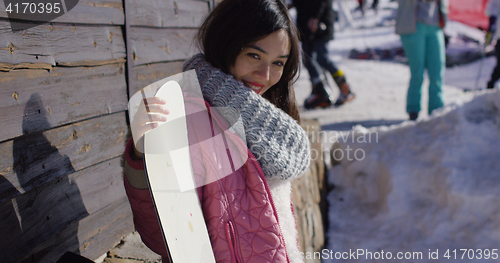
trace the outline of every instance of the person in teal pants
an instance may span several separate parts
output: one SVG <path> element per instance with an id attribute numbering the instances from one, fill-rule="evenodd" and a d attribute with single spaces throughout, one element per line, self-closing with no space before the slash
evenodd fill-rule
<path id="1" fill-rule="evenodd" d="M 402 45 L 408 60 L 411 75 L 408 89 L 406 110 L 411 120 L 416 120 L 421 109 L 421 88 L 424 76 L 424 70 L 426 70 L 429 78 L 429 92 L 428 113 L 431 114 L 434 110 L 443 106 L 444 104 L 442 89 L 445 67 L 445 45 L 443 29 L 448 11 L 448 4 L 447 0 L 399 0 L 399 6 L 396 21 L 396 33 L 400 34 Z"/>

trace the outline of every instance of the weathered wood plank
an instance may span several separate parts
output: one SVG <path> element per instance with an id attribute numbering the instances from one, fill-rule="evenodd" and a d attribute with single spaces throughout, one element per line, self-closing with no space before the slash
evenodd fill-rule
<path id="1" fill-rule="evenodd" d="M 43 70 L 16 70 L 9 72 L 0 72 L 0 113 L 0 142 L 26 133 L 40 131 L 88 118 L 116 112 L 126 110 L 128 104 L 124 70 L 124 64 L 112 64 L 98 67 L 80 67 L 76 68 L 56 67 L 51 71 Z"/>
<path id="2" fill-rule="evenodd" d="M 5 179 L 0 182 L 0 202 L 45 184 L 45 183 L 82 169 L 111 158 L 121 155 L 124 151 L 125 139 L 127 133 L 126 112 L 120 112 L 84 121 L 43 132 L 37 132 L 8 141 L 0 144 L 0 178 Z"/>
<path id="3" fill-rule="evenodd" d="M 63 253 L 68 250 L 84 252 L 96 258 L 117 243 L 125 235 L 132 231 L 131 214 L 123 186 L 122 171 L 119 158 L 113 159 L 63 177 L 59 180 L 53 181 L 41 187 L 14 198 L 15 202 L 9 200 L 1 204 L 0 215 L 0 233 L 11 238 L 0 242 L 0 254 L 13 260 L 23 258 L 33 262 L 53 262 Z"/>
<path id="4" fill-rule="evenodd" d="M 119 59 L 103 60 L 98 61 L 92 60 L 86 60 L 74 62 L 68 62 L 56 63 L 60 66 L 65 67 L 84 67 L 82 66 L 88 67 L 99 66 L 111 64 L 122 63 L 126 62 L 126 58 L 117 58 Z M 51 64 L 43 63 L 22 63 L 18 64 L 4 63 L 0 63 L 0 71 L 8 72 L 13 70 L 24 69 L 42 69 L 50 71 L 53 70 L 53 66 Z"/>
<path id="5" fill-rule="evenodd" d="M 3 71 L 7 72 L 12 70 L 21 69 L 42 69 L 50 71 L 54 67 L 50 64 L 46 63 L 21 63 L 17 64 L 5 63 L 0 63 L 0 71 Z"/>
<path id="6" fill-rule="evenodd" d="M 123 198 L 118 202 L 107 207 L 79 221 L 75 221 L 69 226 L 46 241 L 39 245 L 18 262 L 23 263 L 46 262 L 54 262 L 59 258 L 67 251 L 71 251 L 93 260 L 105 253 L 110 249 L 114 247 L 126 236 L 132 232 L 134 228 L 129 204 L 127 199 Z M 78 228 L 78 244 L 74 239 L 75 233 L 74 228 Z"/>
<path id="7" fill-rule="evenodd" d="M 47 262 L 55 262 L 63 254 L 67 251 L 71 251 L 90 259 L 96 259 L 110 249 L 114 247 L 126 236 L 134 230 L 132 216 L 127 198 L 125 198 L 118 202 L 101 210 L 94 214 L 88 216 L 80 221 L 76 221 L 71 225 L 66 228 L 35 248 L 20 261 L 22 263 Z M 78 243 L 74 242 L 75 226 L 78 227 Z"/>
<path id="8" fill-rule="evenodd" d="M 80 62 L 81 65 L 87 65 L 92 66 L 91 62 L 96 61 L 103 61 L 121 59 L 125 59 L 126 55 L 125 44 L 120 26 L 102 26 L 84 25 L 50 24 L 42 25 L 22 31 L 12 32 L 8 21 L 4 20 L 0 20 L 0 62 L 13 64 L 28 63 L 46 63 L 55 66 L 59 64 Z"/>
<path id="9" fill-rule="evenodd" d="M 209 5 L 207 1 L 191 0 L 154 0 L 150 1 L 132 0 L 130 3 L 130 8 L 131 10 L 126 13 L 129 17 L 131 25 L 135 25 L 155 27 L 185 27 L 192 28 L 199 27 L 209 12 Z"/>
<path id="10" fill-rule="evenodd" d="M 80 245 L 80 253 L 84 256 L 91 259 L 95 259 L 108 251 L 115 246 L 126 236 L 134 231 L 133 218 L 128 200 L 126 197 L 102 210 L 101 210 L 94 216 L 88 217 L 81 221 L 80 226 L 81 235 L 79 235 L 81 240 Z"/>
<path id="11" fill-rule="evenodd" d="M 157 63 L 144 65 L 133 67 L 132 70 L 131 84 L 129 87 L 129 93 L 131 96 L 137 92 L 142 88 L 146 87 L 146 86 L 159 80 L 176 74 L 182 72 L 182 66 L 185 61 L 175 61 L 177 62 Z"/>
<path id="12" fill-rule="evenodd" d="M 107 24 L 124 25 L 124 12 L 122 0 L 79 0 L 77 5 L 66 13 L 51 21 L 51 22 L 93 24 Z M 0 17 L 4 19 L 8 17 L 3 0 L 0 0 Z M 27 18 L 24 16 L 19 16 L 18 19 Z M 40 20 L 35 17 L 29 20 Z"/>
<path id="13" fill-rule="evenodd" d="M 126 197 L 123 181 L 123 169 L 120 164 L 121 155 L 112 159 L 93 166 L 80 171 L 72 178 L 72 181 L 77 184 L 84 204 L 86 209 L 89 214 L 93 214 L 104 207 L 117 202 Z"/>
<path id="14" fill-rule="evenodd" d="M 44 245 L 41 247 L 46 247 L 51 252 L 39 262 L 55 262 L 51 259 L 58 258 L 66 251 L 72 251 L 90 259 L 96 259 L 100 256 L 119 244 L 122 239 L 134 230 L 133 220 L 128 199 L 125 197 L 119 201 L 81 220 L 78 224 L 78 231 L 79 247 L 69 246 L 70 242 L 69 237 L 65 238 L 61 238 L 62 234 L 67 237 L 71 230 L 67 228 L 63 233 L 57 235 L 46 243 L 51 244 L 48 247 Z M 66 242 L 63 244 L 57 244 L 62 240 Z M 50 254 L 55 255 L 51 257 Z"/>
<path id="15" fill-rule="evenodd" d="M 169 29 L 159 28 L 137 27 L 130 27 L 131 33 L 132 62 L 134 66 L 142 65 L 151 63 L 183 60 L 187 59 L 196 53 L 197 48 L 193 40 L 197 30 L 195 29 Z"/>

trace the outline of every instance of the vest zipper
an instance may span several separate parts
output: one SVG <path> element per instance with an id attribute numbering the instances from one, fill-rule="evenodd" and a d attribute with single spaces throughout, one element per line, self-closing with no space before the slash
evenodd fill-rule
<path id="1" fill-rule="evenodd" d="M 239 263 L 239 259 L 238 261 L 236 254 L 236 245 L 234 229 L 232 222 L 233 221 L 228 221 L 225 226 L 226 233 L 226 237 L 228 241 L 229 248 L 231 255 L 231 262 L 234 263 Z"/>

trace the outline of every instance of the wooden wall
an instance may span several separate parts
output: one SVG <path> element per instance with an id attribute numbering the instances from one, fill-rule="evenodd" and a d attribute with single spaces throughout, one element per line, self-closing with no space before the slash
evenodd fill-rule
<path id="1" fill-rule="evenodd" d="M 192 39 L 203 19 L 213 5 L 213 1 L 191 0 L 157 0 L 151 1 L 129 0 L 80 0 L 76 6 L 67 13 L 50 22 L 21 31 L 13 32 L 4 9 L 4 2 L 0 1 L 0 88 L 0 262 L 54 262 L 66 251 L 72 251 L 94 260 L 117 244 L 121 238 L 133 231 L 131 211 L 124 192 L 120 162 L 127 136 L 127 99 L 142 87 L 157 80 L 180 72 L 183 61 L 197 51 Z M 131 59 L 127 62 L 127 50 Z M 18 21 L 25 24 L 31 21 Z"/>
<path id="2" fill-rule="evenodd" d="M 188 1 L 160 0 L 152 1 L 130 0 L 129 7 L 130 12 L 127 12 L 127 20 L 130 25 L 130 42 L 129 46 L 131 55 L 131 82 L 129 88 L 130 94 L 132 95 L 143 87 L 158 80 L 181 72 L 183 61 L 195 54 L 197 49 L 193 39 L 199 26 L 208 13 L 210 7 L 210 3 L 206 1 Z"/>

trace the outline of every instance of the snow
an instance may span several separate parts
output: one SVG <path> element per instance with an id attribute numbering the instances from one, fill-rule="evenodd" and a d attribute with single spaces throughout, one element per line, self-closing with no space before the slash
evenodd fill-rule
<path id="1" fill-rule="evenodd" d="M 329 182 L 336 186 L 328 195 L 330 207 L 329 213 L 328 248 L 333 251 L 345 251 L 363 249 L 374 252 L 383 250 L 395 253 L 402 251 L 423 252 L 439 250 L 468 248 L 475 249 L 495 248 L 500 242 L 500 210 L 498 192 L 500 185 L 498 178 L 500 169 L 500 127 L 500 91 L 489 91 L 479 95 L 473 100 L 467 103 L 448 106 L 424 121 L 416 122 L 404 122 L 393 126 L 366 128 L 359 126 L 346 132 L 348 137 L 340 137 L 335 152 L 340 164 L 332 167 L 328 174 Z M 350 162 L 346 157 L 349 148 L 351 155 Z M 441 253 L 439 262 L 446 261 Z M 342 160 L 338 153 L 345 155 Z M 362 260 L 358 262 L 373 262 Z"/>
<path id="2" fill-rule="evenodd" d="M 392 252 L 395 258 L 397 252 L 423 253 L 420 260 L 398 260 L 394 262 L 427 262 L 436 256 L 431 262 L 456 262 L 453 257 L 462 258 L 463 249 L 474 249 L 473 261 L 467 258 L 467 262 L 496 262 L 479 258 L 478 252 L 492 254 L 492 249 L 500 249 L 500 198 L 497 194 L 500 190 L 500 161 L 500 91 L 496 90 L 464 92 L 485 87 L 496 62 L 494 56 L 484 57 L 476 61 L 447 68 L 443 88 L 446 106 L 427 116 L 427 77 L 423 85 L 422 111 L 417 122 L 410 122 L 405 111 L 407 86 L 410 76 L 408 66 L 399 60 L 360 60 L 348 58 L 352 48 L 358 51 L 401 48 L 399 36 L 394 33 L 394 15 L 398 4 L 394 1 L 380 0 L 378 13 L 368 8 L 363 18 L 360 11 L 352 11 L 350 25 L 344 28 L 340 26 L 348 22 L 341 21 L 337 24 L 335 39 L 328 44 L 331 57 L 344 72 L 350 85 L 356 96 L 355 100 L 341 107 L 306 111 L 301 110 L 301 118 L 319 120 L 326 136 L 323 140 L 328 168 L 328 179 L 335 187 L 328 195 L 329 206 L 328 243 L 322 256 L 324 262 L 337 262 L 329 258 L 336 252 L 380 252 Z M 450 39 L 447 54 L 454 56 L 466 54 L 483 54 L 484 32 L 450 20 L 445 30 Z M 300 106 L 309 94 L 311 86 L 304 67 L 296 84 L 296 96 Z M 338 96 L 338 89 L 328 75 L 332 98 Z M 355 262 L 385 262 L 360 256 Z M 352 10 L 357 6 L 357 1 L 345 0 L 344 4 Z M 335 151 L 337 160 L 330 161 L 330 153 Z M 447 250 L 450 260 L 444 257 Z"/>

